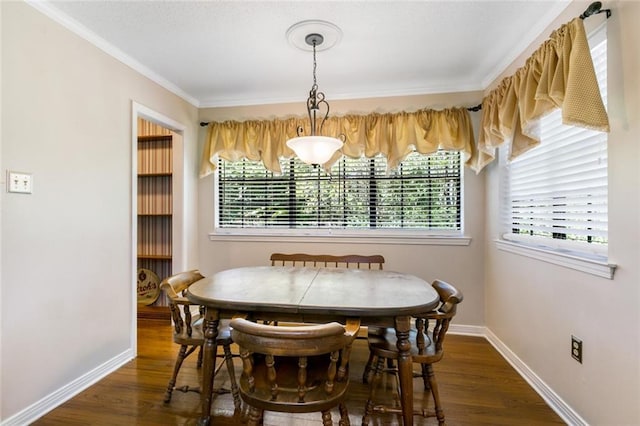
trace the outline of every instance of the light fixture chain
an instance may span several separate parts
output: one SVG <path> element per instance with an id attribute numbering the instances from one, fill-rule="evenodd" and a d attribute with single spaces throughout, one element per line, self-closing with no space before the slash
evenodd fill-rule
<path id="1" fill-rule="evenodd" d="M 313 80 L 314 86 L 317 86 L 316 71 L 317 67 L 316 56 L 316 42 L 317 41 L 313 40 Z"/>

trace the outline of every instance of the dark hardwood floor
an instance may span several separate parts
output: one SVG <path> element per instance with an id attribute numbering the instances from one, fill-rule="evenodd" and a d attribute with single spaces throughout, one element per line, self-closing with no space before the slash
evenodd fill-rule
<path id="1" fill-rule="evenodd" d="M 200 409 L 198 393 L 175 392 L 171 403 L 163 404 L 163 395 L 172 370 L 178 348 L 171 340 L 171 327 L 167 321 L 138 320 L 138 357 L 104 379 L 33 423 L 40 426 L 57 425 L 196 425 Z M 565 424 L 484 338 L 450 335 L 445 343 L 445 358 L 434 367 L 439 384 L 447 425 L 560 425 Z M 352 354 L 350 391 L 348 407 L 352 425 L 359 425 L 368 388 L 361 382 L 362 370 L 368 355 L 365 340 L 356 340 Z M 285 415 L 267 412 L 263 423 L 268 426 L 305 426 L 322 424 L 320 414 L 298 415 Z M 233 417 L 233 404 L 229 393 L 216 396 L 212 411 L 212 423 L 222 425 L 240 425 L 243 421 Z M 198 385 L 195 356 L 186 360 L 178 380 L 178 385 Z M 392 415 L 374 417 L 371 425 L 399 425 L 398 419 Z M 216 378 L 216 385 L 228 388 L 229 382 L 224 368 Z M 416 404 L 422 404 L 422 383 L 415 380 Z M 415 417 L 415 425 L 437 425 L 437 420 Z M 334 413 L 334 423 L 337 424 L 338 414 Z M 389 389 L 394 389 L 389 379 Z M 238 363 L 237 374 L 241 371 Z"/>

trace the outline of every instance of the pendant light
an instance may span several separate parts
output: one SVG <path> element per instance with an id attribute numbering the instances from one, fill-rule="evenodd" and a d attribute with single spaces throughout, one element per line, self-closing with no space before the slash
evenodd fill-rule
<path id="1" fill-rule="evenodd" d="M 329 105 L 323 92 L 318 91 L 316 72 L 317 65 L 316 58 L 316 48 L 324 43 L 324 38 L 322 34 L 318 33 L 309 33 L 304 39 L 306 44 L 312 47 L 313 53 L 313 83 L 307 101 L 307 110 L 310 123 L 310 135 L 303 135 L 304 130 L 303 126 L 298 126 L 297 131 L 297 137 L 290 139 L 286 142 L 287 146 L 292 149 L 301 161 L 308 164 L 320 165 L 329 161 L 336 151 L 342 147 L 344 142 L 344 134 L 339 138 L 321 135 L 323 125 L 329 114 Z"/>

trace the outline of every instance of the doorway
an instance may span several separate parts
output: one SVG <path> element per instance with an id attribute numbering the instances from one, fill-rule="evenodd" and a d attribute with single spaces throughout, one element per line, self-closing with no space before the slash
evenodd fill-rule
<path id="1" fill-rule="evenodd" d="M 131 223 L 132 235 L 132 326 L 131 340 L 134 351 L 137 355 L 137 318 L 156 319 L 170 321 L 170 314 L 167 302 L 159 287 L 161 281 L 172 273 L 183 269 L 184 207 L 184 149 L 183 136 L 185 127 L 176 121 L 134 102 L 132 106 L 132 173 L 131 177 L 132 211 Z"/>

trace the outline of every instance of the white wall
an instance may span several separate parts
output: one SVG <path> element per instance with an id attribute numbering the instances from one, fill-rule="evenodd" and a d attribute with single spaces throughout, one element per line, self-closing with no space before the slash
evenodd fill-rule
<path id="1" fill-rule="evenodd" d="M 293 241 L 276 241 L 266 238 L 260 241 L 210 241 L 208 233 L 214 230 L 213 176 L 201 180 L 198 197 L 200 215 L 199 219 L 200 269 L 206 275 L 228 268 L 250 265 L 268 265 L 271 252 L 293 253 L 298 252 L 339 254 L 383 254 L 386 260 L 385 269 L 408 272 L 430 281 L 437 278 L 448 280 L 462 290 L 465 298 L 456 318 L 456 324 L 484 326 L 483 254 L 484 242 L 484 177 L 475 175 L 471 170 L 464 169 L 464 218 L 465 234 L 472 239 L 469 246 L 448 246 L 372 243 L 368 241 L 343 243 L 337 238 L 321 243 L 303 237 Z M 451 94 L 368 99 L 344 101 L 333 101 L 329 98 L 332 114 L 336 115 L 409 111 L 428 108 L 439 109 L 458 106 L 474 106 L 480 102 L 482 94 L 477 92 Z M 299 103 L 275 105 L 200 109 L 200 120 L 213 121 L 260 119 L 306 114 L 304 100 Z M 477 122 L 480 113 L 471 113 L 473 120 Z M 201 144 L 205 137 L 206 129 L 201 131 Z"/>
<path id="2" fill-rule="evenodd" d="M 27 4 L 20 2 L 1 2 L 2 58 L 2 176 L 7 169 L 32 173 L 34 181 L 32 195 L 9 194 L 2 188 L 1 269 L 1 411 L 3 420 L 12 417 L 116 357 L 132 350 L 131 335 L 135 336 L 134 316 L 131 221 L 132 100 L 185 125 L 185 155 L 190 205 L 184 215 L 195 223 L 194 195 L 197 167 L 197 108 L 154 83 L 72 33 Z M 194 245 L 186 247 L 188 263 L 194 264 L 197 254 Z M 195 241 L 193 228 L 189 240 Z"/>
<path id="3" fill-rule="evenodd" d="M 3 349 L 2 340 L 0 334 L 0 401 L 3 401 L 3 393 L 1 384 L 2 382 L 2 363 L 3 355 L 2 357 Z M 2 316 L 2 283 L 1 272 L 0 274 L 0 332 L 2 328 L 3 323 Z M 0 165 L 2 162 L 2 133 L 0 130 Z M 0 237 L 0 271 L 2 270 L 2 240 Z M 3 200 L 0 196 L 0 223 L 2 223 Z M 0 102 L 0 129 L 2 129 L 3 116 L 2 111 L 2 102 Z M 2 29 L 2 9 L 0 6 L 0 39 L 1 41 Z M 0 83 L 2 80 L 2 60 L 1 49 L 0 52 Z M 3 99 L 3 93 L 2 84 L 0 84 L 0 100 Z M 0 404 L 0 419 L 3 419 L 3 413 L 2 404 Z M 0 227 L 0 236 L 2 231 Z M 2 173 L 1 169 L 0 173 Z"/>
<path id="4" fill-rule="evenodd" d="M 640 201 L 640 157 L 639 153 L 640 117 L 638 81 L 640 70 L 638 63 L 640 48 L 640 2 L 606 2 L 604 6 L 613 9 L 613 15 L 608 21 L 608 67 L 609 113 L 611 124 L 608 147 L 609 163 L 609 259 L 618 265 L 613 281 L 514 254 L 497 250 L 493 241 L 499 234 L 498 188 L 499 172 L 495 164 L 487 170 L 486 305 L 486 325 L 493 333 L 567 403 L 586 423 L 594 425 L 640 425 Z M 570 357 L 570 337 L 572 333 L 583 340 L 583 364 L 578 363 Z M 565 22 L 581 13 L 590 2 L 580 2 L 572 5 L 558 22 Z M 594 16 L 587 21 L 591 24 L 603 18 Z"/>

